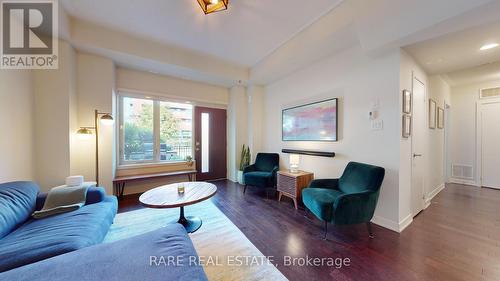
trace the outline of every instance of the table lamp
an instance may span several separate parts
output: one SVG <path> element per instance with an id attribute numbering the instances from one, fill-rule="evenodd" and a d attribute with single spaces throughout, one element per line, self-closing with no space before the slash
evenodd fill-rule
<path id="1" fill-rule="evenodd" d="M 296 154 L 290 154 L 289 158 L 290 170 L 291 173 L 297 173 L 299 172 L 298 168 L 299 168 L 300 159 L 300 155 Z"/>

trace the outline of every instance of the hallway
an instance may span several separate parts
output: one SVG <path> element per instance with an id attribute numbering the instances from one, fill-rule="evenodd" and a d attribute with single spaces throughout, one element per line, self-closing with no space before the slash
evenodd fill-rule
<path id="1" fill-rule="evenodd" d="M 409 262 L 408 266 L 413 270 L 435 280 L 500 280 L 500 190 L 484 188 L 455 184 L 447 184 L 446 188 L 433 199 L 431 205 L 423 212 L 415 218 L 413 222 L 401 235 L 400 239 L 399 252 L 404 253 Z"/>

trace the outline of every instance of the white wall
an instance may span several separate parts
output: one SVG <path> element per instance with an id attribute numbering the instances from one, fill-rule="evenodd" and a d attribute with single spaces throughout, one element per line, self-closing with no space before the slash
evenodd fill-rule
<path id="1" fill-rule="evenodd" d="M 228 105 L 228 100 L 229 90 L 223 87 L 187 80 L 140 71 L 131 70 L 123 68 L 117 68 L 117 79 L 116 83 L 118 89 L 124 89 L 146 93 L 150 93 L 152 95 L 159 95 L 163 96 L 216 105 Z"/>
<path id="2" fill-rule="evenodd" d="M 8 70 L 0 70 L 0 129 L 1 133 L 0 142 L 0 183 L 11 181 L 24 180 L 35 180 L 34 134 L 34 99 L 32 83 L 33 75 L 32 71 Z"/>
<path id="3" fill-rule="evenodd" d="M 101 112 L 111 113 L 116 117 L 113 107 L 115 83 L 115 68 L 113 62 L 109 59 L 98 56 L 81 53 L 77 53 L 77 62 L 78 120 L 78 126 L 94 126 L 94 110 Z M 99 136 L 99 185 L 105 187 L 107 193 L 112 194 L 112 181 L 114 177 L 114 156 L 115 134 L 114 126 L 106 126 L 100 125 Z M 75 141 L 77 148 L 72 152 L 71 173 L 84 175 L 85 179 L 89 181 L 95 181 L 95 135 L 91 138 L 87 140 L 81 140 L 76 137 L 76 130 L 72 130 L 72 137 L 77 139 Z"/>
<path id="4" fill-rule="evenodd" d="M 480 181 L 478 173 L 478 167 L 476 159 L 476 104 L 479 99 L 479 93 L 480 89 L 485 88 L 500 87 L 500 81 L 494 81 L 455 86 L 451 87 L 451 119 L 450 142 L 450 165 L 455 164 L 473 166 L 474 181 L 470 181 L 453 178 L 450 180 L 457 182 L 476 185 L 480 185 Z M 499 119 L 500 121 L 500 112 Z"/>
<path id="5" fill-rule="evenodd" d="M 399 84 L 399 51 L 374 59 L 364 55 L 360 48 L 356 47 L 318 62 L 266 87 L 265 106 L 265 118 L 263 134 L 263 149 L 269 152 L 280 152 L 282 148 L 290 148 L 335 151 L 335 158 L 328 158 L 308 156 L 301 156 L 300 168 L 315 173 L 315 178 L 335 178 L 340 176 L 349 161 L 358 161 L 381 166 L 387 169 L 375 215 L 374 222 L 398 231 L 399 219 L 398 192 L 399 180 L 399 149 L 400 127 Z M 329 97 L 340 97 L 339 110 L 339 132 L 340 138 L 338 142 L 281 142 L 281 110 L 286 107 Z M 383 130 L 373 132 L 368 115 L 374 102 L 379 102 L 379 115 L 385 124 Z M 280 161 L 282 168 L 288 167 L 288 156 L 281 153 Z"/>
<path id="6" fill-rule="evenodd" d="M 429 198 L 435 195 L 440 189 L 444 187 L 446 174 L 445 169 L 446 164 L 445 163 L 446 159 L 445 154 L 445 129 L 428 129 L 428 136 L 429 140 L 428 147 L 428 151 L 429 159 L 427 167 L 427 176 L 428 174 L 426 185 L 426 197 Z M 429 79 L 429 97 L 436 101 L 438 107 L 445 109 L 445 104 L 451 105 L 451 89 L 447 82 L 439 76 L 431 76 Z"/>
<path id="7" fill-rule="evenodd" d="M 411 223 L 413 217 L 411 207 L 412 161 L 412 136 L 406 139 L 402 137 L 402 128 L 400 125 L 400 132 L 398 137 L 400 138 L 400 152 L 399 156 L 400 160 L 399 195 L 399 213 L 400 229 L 403 229 Z M 402 91 L 406 89 L 412 91 L 413 89 L 413 78 L 415 77 L 425 84 L 426 92 L 426 96 L 428 93 L 428 79 L 427 75 L 411 56 L 408 55 L 405 51 L 401 50 L 400 53 L 400 71 L 399 112 L 399 118 L 401 121 L 402 115 Z M 424 162 L 427 158 L 427 153 L 424 152 Z M 426 137 L 423 138 L 427 141 Z"/>
<path id="8" fill-rule="evenodd" d="M 188 77 L 195 80 L 214 83 L 227 86 L 234 85 L 238 80 L 247 81 L 249 76 L 249 72 L 247 68 L 196 52 L 191 51 L 187 49 L 159 43 L 116 30 L 109 29 L 105 27 L 78 20 L 73 18 L 71 22 L 71 38 L 75 45 L 85 48 L 91 49 L 95 52 L 106 56 L 113 59 L 117 62 L 121 62 L 141 69 L 152 70 L 168 75 L 179 77 Z"/>
<path id="9" fill-rule="evenodd" d="M 55 70 L 36 70 L 34 76 L 35 110 L 35 148 L 36 178 L 42 189 L 46 191 L 52 187 L 59 185 L 64 184 L 66 177 L 70 175 L 70 154 L 71 146 L 70 142 L 72 131 L 71 122 L 74 121 L 71 110 L 74 97 L 75 84 L 75 51 L 69 44 L 64 41 L 59 41 L 59 69 Z"/>
<path id="10" fill-rule="evenodd" d="M 426 206 L 430 205 L 430 200 L 434 196 L 444 187 L 445 180 L 444 165 L 445 167 L 444 146 L 444 129 L 429 129 L 428 124 L 428 100 L 431 98 L 436 101 L 437 105 L 444 108 L 445 100 L 450 105 L 450 86 L 439 76 L 435 76 L 429 77 L 416 61 L 402 49 L 401 54 L 400 93 L 400 108 L 402 108 L 402 90 L 412 90 L 414 77 L 424 83 L 425 87 L 425 114 L 424 149 L 423 154 L 425 166 L 424 173 L 424 194 Z M 412 136 L 406 139 L 401 137 L 400 133 L 400 188 L 399 200 L 400 208 L 400 220 L 402 228 L 406 227 L 412 220 L 413 215 L 411 210 L 412 158 Z"/>
<path id="11" fill-rule="evenodd" d="M 253 163 L 256 157 L 256 154 L 262 150 L 262 130 L 263 124 L 266 120 L 264 114 L 264 103 L 265 89 L 261 86 L 252 85 L 247 88 L 248 106 L 248 144 L 246 144 L 250 147 L 251 157 L 251 162 Z"/>
<path id="12" fill-rule="evenodd" d="M 239 168 L 240 157 L 243 144 L 248 145 L 248 133 L 247 129 L 248 123 L 248 100 L 246 90 L 246 88 L 242 86 L 235 86 L 230 89 L 228 110 L 227 114 L 228 118 L 227 129 L 227 140 L 228 152 L 227 167 L 228 179 L 232 181 L 237 181 L 237 172 Z"/>

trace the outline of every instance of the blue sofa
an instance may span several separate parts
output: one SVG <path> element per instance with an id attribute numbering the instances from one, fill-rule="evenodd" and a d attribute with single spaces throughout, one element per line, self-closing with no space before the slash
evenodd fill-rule
<path id="1" fill-rule="evenodd" d="M 96 245 L 61 255 L 1 273 L 0 280 L 33 281 L 31 280 L 44 281 L 91 280 L 123 281 L 131 280 L 158 280 L 203 281 L 207 280 L 199 259 L 191 241 L 184 227 L 179 224 L 172 224 L 160 229 L 127 239 L 120 240 L 115 242 Z"/>
<path id="2" fill-rule="evenodd" d="M 32 219 L 31 214 L 36 210 L 41 209 L 47 195 L 39 192 L 39 188 L 35 182 L 11 182 L 0 184 L 0 272 L 2 272 L 90 246 L 101 243 L 107 233 L 117 211 L 117 199 L 113 196 L 107 196 L 102 187 L 89 188 L 86 199 L 86 205 L 75 211 L 52 216 L 41 219 Z"/>

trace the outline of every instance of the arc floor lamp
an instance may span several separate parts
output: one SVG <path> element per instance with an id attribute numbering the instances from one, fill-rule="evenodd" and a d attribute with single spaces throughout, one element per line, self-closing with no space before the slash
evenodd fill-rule
<path id="1" fill-rule="evenodd" d="M 108 126 L 113 124 L 114 120 L 111 113 L 106 113 L 95 110 L 94 113 L 94 127 L 88 126 L 78 128 L 77 135 L 82 139 L 89 139 L 92 135 L 94 130 L 95 132 L 95 167 L 96 183 L 98 187 L 99 185 L 99 128 L 99 118 L 103 125 Z"/>

